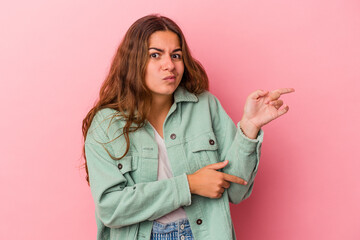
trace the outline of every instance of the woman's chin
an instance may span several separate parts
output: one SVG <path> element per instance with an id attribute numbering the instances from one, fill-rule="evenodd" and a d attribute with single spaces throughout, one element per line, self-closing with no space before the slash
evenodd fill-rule
<path id="1" fill-rule="evenodd" d="M 152 91 L 153 95 L 164 96 L 169 96 L 173 94 L 177 88 L 177 85 L 176 87 L 174 86 L 168 86 L 166 87 L 165 87 L 161 89 L 154 91 Z"/>

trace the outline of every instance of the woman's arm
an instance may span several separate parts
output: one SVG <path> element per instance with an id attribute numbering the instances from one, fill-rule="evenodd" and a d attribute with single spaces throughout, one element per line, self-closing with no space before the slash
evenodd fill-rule
<path id="1" fill-rule="evenodd" d="M 261 146 L 263 139 L 263 134 L 261 127 L 286 113 L 290 107 L 285 105 L 282 109 L 283 101 L 279 99 L 282 94 L 290 93 L 295 90 L 291 88 L 285 88 L 269 92 L 258 90 L 249 95 L 244 106 L 244 113 L 241 121 L 235 126 L 233 122 L 222 107 L 218 100 L 214 97 L 212 108 L 213 128 L 218 140 L 220 161 L 229 160 L 229 164 L 222 170 L 226 173 L 237 176 L 248 182 L 248 185 L 243 185 L 231 183 L 228 193 L 231 202 L 238 203 L 248 197 L 251 193 L 255 176 L 257 172 L 261 151 Z"/>
<path id="2" fill-rule="evenodd" d="M 261 150 L 261 146 L 263 139 L 263 131 L 259 130 L 257 133 L 256 139 L 251 139 L 244 135 L 240 127 L 240 122 L 236 126 L 222 107 L 216 98 L 214 106 L 216 110 L 213 115 L 213 129 L 217 138 L 219 149 L 218 148 L 219 156 L 219 160 L 222 161 L 228 160 L 229 162 L 226 167 L 223 168 L 222 172 L 232 175 L 237 176 L 245 180 L 248 184 L 244 185 L 235 183 L 231 183 L 227 191 L 230 202 L 237 204 L 251 195 L 255 177 L 257 173 Z"/>
<path id="3" fill-rule="evenodd" d="M 130 175 L 124 168 L 131 168 L 127 165 L 127 156 L 121 160 L 115 161 L 111 158 L 101 143 L 109 142 L 107 129 L 108 123 L 100 113 L 93 119 L 94 124 L 86 139 L 85 150 L 89 175 L 91 192 L 95 203 L 96 214 L 106 227 L 117 228 L 138 223 L 147 220 L 154 220 L 182 206 L 186 206 L 191 204 L 191 195 L 188 184 L 187 177 L 185 174 L 168 179 L 153 182 L 139 183 L 135 184 Z M 111 148 L 111 144 L 107 144 L 107 149 L 110 153 L 114 154 L 114 149 Z M 121 171 L 117 165 L 123 163 Z"/>
<path id="4" fill-rule="evenodd" d="M 90 143 L 85 145 L 89 174 L 91 191 L 93 196 L 97 215 L 106 226 L 116 228 L 141 222 L 147 220 L 154 220 L 182 206 L 191 205 L 191 196 L 188 185 L 187 178 L 185 174 L 168 179 L 153 182 L 143 183 L 138 183 L 132 186 L 125 186 L 127 182 L 126 178 L 119 170 L 102 146 Z"/>

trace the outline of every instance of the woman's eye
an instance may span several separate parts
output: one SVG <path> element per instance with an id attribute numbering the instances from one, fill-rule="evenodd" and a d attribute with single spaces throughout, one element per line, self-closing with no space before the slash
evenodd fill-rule
<path id="1" fill-rule="evenodd" d="M 175 54 L 174 53 L 173 58 L 180 59 L 182 58 L 180 54 Z"/>
<path id="2" fill-rule="evenodd" d="M 159 54 L 157 53 L 151 53 L 150 56 L 151 58 L 155 58 L 159 57 Z"/>

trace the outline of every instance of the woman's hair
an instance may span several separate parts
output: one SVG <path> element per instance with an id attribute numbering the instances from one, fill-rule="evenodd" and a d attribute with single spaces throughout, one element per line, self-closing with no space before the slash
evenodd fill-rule
<path id="1" fill-rule="evenodd" d="M 106 150 L 113 160 L 119 160 L 128 153 L 130 146 L 129 134 L 144 126 L 146 118 L 149 113 L 152 99 L 150 90 L 145 86 L 145 73 L 147 64 L 149 59 L 148 46 L 149 39 L 152 34 L 158 31 L 172 31 L 179 37 L 182 53 L 184 65 L 184 72 L 180 85 L 187 89 L 191 93 L 198 94 L 208 89 L 208 77 L 203 67 L 197 60 L 192 57 L 184 36 L 181 30 L 177 24 L 169 18 L 158 15 L 148 15 L 139 19 L 129 28 L 120 44 L 114 57 L 108 74 L 100 89 L 99 98 L 83 120 L 82 127 L 83 136 L 85 141 L 87 136 L 88 130 L 94 117 L 99 110 L 106 108 L 117 110 L 117 114 L 112 117 L 119 116 L 126 121 L 119 138 L 123 134 L 127 144 L 125 153 L 117 159 Z M 86 179 L 89 183 L 89 179 L 84 144 L 83 149 L 83 154 L 85 161 Z"/>

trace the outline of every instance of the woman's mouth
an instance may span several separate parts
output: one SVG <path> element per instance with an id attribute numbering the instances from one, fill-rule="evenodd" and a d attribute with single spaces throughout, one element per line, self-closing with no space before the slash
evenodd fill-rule
<path id="1" fill-rule="evenodd" d="M 162 79 L 165 80 L 175 80 L 175 75 L 171 75 L 169 76 L 168 76 Z"/>

